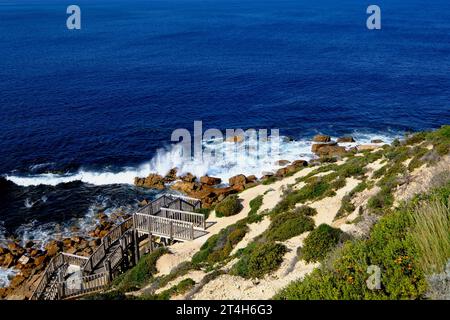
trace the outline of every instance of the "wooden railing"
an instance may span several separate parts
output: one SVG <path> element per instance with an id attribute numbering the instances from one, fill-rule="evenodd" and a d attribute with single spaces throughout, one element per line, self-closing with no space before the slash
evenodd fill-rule
<path id="1" fill-rule="evenodd" d="M 165 207 L 167 208 L 171 208 L 186 211 L 194 211 L 201 208 L 201 201 L 197 199 L 183 196 L 166 194 L 161 196 L 147 205 L 139 209 L 137 213 L 141 213 L 149 215 L 155 215 L 159 213 L 161 209 Z"/>
<path id="2" fill-rule="evenodd" d="M 39 299 L 45 291 L 46 287 L 50 285 L 52 281 L 58 276 L 57 272 L 61 271 L 61 267 L 66 265 L 72 264 L 81 266 L 89 258 L 74 255 L 66 253 L 58 253 L 50 262 L 44 272 L 38 284 L 32 294 L 29 300 L 35 300 Z M 50 295 L 57 294 L 52 291 L 57 290 L 57 285 L 55 289 L 53 288 L 56 284 L 52 283 L 52 288 L 48 289 L 51 291 Z"/>
<path id="3" fill-rule="evenodd" d="M 126 255 L 125 253 L 129 245 L 133 243 L 133 234 L 132 230 L 128 230 L 122 237 L 120 241 L 120 244 L 111 252 L 110 253 L 104 263 L 105 265 L 105 270 L 110 274 L 118 268 L 123 259 Z"/>
<path id="4" fill-rule="evenodd" d="M 137 213 L 135 216 L 135 228 L 138 232 L 156 235 L 172 239 L 181 240 L 194 240 L 194 224 L 189 222 L 179 221 L 162 217 L 157 216 L 153 216 Z"/>
<path id="5" fill-rule="evenodd" d="M 83 266 L 89 258 L 88 257 L 80 256 L 63 252 L 62 254 L 64 258 L 64 262 L 69 265 Z"/>
<path id="6" fill-rule="evenodd" d="M 106 235 L 102 239 L 101 243 L 94 251 L 82 267 L 84 272 L 89 273 L 93 272 L 98 265 L 106 256 L 108 249 L 112 245 L 121 238 L 126 231 L 133 227 L 133 218 L 129 218 L 121 224 L 117 226 L 113 229 Z"/>
<path id="7" fill-rule="evenodd" d="M 32 300 L 43 299 L 58 299 L 77 296 L 102 289 L 110 282 L 112 273 L 121 263 L 130 244 L 134 242 L 134 233 L 130 229 L 134 228 L 137 232 L 181 240 L 194 240 L 194 226 L 205 230 L 205 219 L 203 215 L 191 212 L 201 207 L 201 202 L 197 199 L 187 197 L 171 195 L 164 195 L 142 208 L 130 218 L 111 230 L 102 240 L 100 245 L 96 248 L 91 256 L 86 257 L 65 253 L 59 253 L 50 261 L 30 298 Z M 80 266 L 82 273 L 81 289 L 71 288 L 65 286 L 64 276 L 69 265 Z M 107 272 L 97 274 L 85 275 L 85 273 L 92 273 L 103 260 Z M 121 244 L 111 249 L 119 240 Z M 164 216 L 154 216 L 159 212 Z"/>
<path id="8" fill-rule="evenodd" d="M 194 227 L 196 227 L 200 228 L 204 230 L 206 229 L 206 223 L 205 216 L 202 214 L 191 212 L 184 211 L 173 209 L 165 208 L 161 208 L 161 211 L 159 215 L 165 218 L 188 222 L 193 223 Z"/>
<path id="9" fill-rule="evenodd" d="M 105 288 L 109 283 L 108 273 L 100 273 L 84 276 L 80 280 L 80 287 L 74 287 L 66 281 L 61 284 L 62 290 L 62 298 L 67 299 L 73 298 L 77 296 L 86 295 L 86 294 L 96 292 Z"/>
<path id="10" fill-rule="evenodd" d="M 202 208 L 201 207 L 201 200 L 198 200 L 200 199 L 185 196 L 177 195 L 168 195 L 173 199 L 181 199 L 193 205 L 194 209 L 194 210 Z"/>

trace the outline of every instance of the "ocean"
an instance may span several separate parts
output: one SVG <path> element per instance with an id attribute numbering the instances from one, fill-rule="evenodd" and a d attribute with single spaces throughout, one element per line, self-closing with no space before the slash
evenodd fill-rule
<path id="1" fill-rule="evenodd" d="M 244 157 L 229 163 L 205 163 L 189 166 L 176 156 L 170 134 L 178 127 L 192 131 L 194 120 L 202 121 L 204 129 L 279 129 L 282 135 L 296 139 L 283 145 L 283 157 L 289 159 L 310 158 L 310 137 L 319 132 L 334 136 L 352 135 L 361 143 L 378 137 L 387 142 L 408 132 L 435 128 L 450 123 L 450 2 L 446 0 L 376 1 L 382 11 L 382 30 L 366 29 L 367 3 L 355 0 L 264 0 L 165 0 L 155 1 L 133 0 L 76 0 L 82 11 L 81 30 L 67 30 L 66 25 L 68 3 L 55 0 L 0 0 L 0 175 L 6 179 L 1 181 L 0 238 L 47 240 L 57 233 L 71 235 L 74 224 L 81 230 L 88 230 L 95 222 L 95 214 L 99 209 L 110 213 L 119 208 L 133 210 L 142 199 L 154 197 L 158 192 L 138 189 L 132 186 L 135 175 L 145 176 L 151 172 L 165 173 L 175 165 L 200 174 L 214 175 L 225 179 L 234 174 L 259 174 L 274 167 L 274 159 L 267 157 L 256 163 Z"/>

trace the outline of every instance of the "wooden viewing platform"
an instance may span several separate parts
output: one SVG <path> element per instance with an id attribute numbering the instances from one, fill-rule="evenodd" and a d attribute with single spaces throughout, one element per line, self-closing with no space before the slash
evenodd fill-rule
<path id="1" fill-rule="evenodd" d="M 140 209 L 129 218 L 114 228 L 102 239 L 101 243 L 89 257 L 85 257 L 66 253 L 59 253 L 50 261 L 32 295 L 30 300 L 46 300 L 69 299 L 77 298 L 91 293 L 101 291 L 110 284 L 114 277 L 138 262 L 140 258 L 140 243 L 148 238 L 149 250 L 153 251 L 153 237 L 160 237 L 164 242 L 171 241 L 188 241 L 193 240 L 206 234 L 206 220 L 203 214 L 195 213 L 195 210 L 202 208 L 200 200 L 176 195 L 163 195 Z"/>

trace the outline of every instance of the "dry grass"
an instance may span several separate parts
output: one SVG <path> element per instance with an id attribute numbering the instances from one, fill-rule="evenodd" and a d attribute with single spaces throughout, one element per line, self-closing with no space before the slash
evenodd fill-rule
<path id="1" fill-rule="evenodd" d="M 418 251 L 418 261 L 423 271 L 427 274 L 438 273 L 442 272 L 445 267 L 447 261 L 450 257 L 450 208 L 440 201 L 435 200 L 418 205 L 410 214 L 414 222 L 411 231 L 410 236 Z"/>

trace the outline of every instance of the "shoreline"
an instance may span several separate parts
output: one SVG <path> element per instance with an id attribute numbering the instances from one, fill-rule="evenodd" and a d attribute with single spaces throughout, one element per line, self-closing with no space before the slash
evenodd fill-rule
<path id="1" fill-rule="evenodd" d="M 7 256 L 9 261 L 3 260 L 2 266 L 7 267 L 4 273 L 14 275 L 10 282 L 11 287 L 17 287 L 23 284 L 29 278 L 36 278 L 39 273 L 56 253 L 63 251 L 68 253 L 88 256 L 98 244 L 101 238 L 114 226 L 123 219 L 129 217 L 129 213 L 123 212 L 115 218 L 115 211 L 110 217 L 101 210 L 95 213 L 97 226 L 84 234 L 74 235 L 52 239 L 36 248 L 36 243 L 31 240 L 26 243 L 21 243 L 23 239 L 11 241 L 7 241 L 7 246 L 2 249 L 3 256 Z M 261 177 L 252 177 L 241 174 L 230 178 L 228 183 L 216 177 L 205 176 L 195 177 L 189 174 L 178 176 L 175 169 L 170 170 L 164 177 L 152 173 L 139 184 L 141 178 L 135 177 L 135 185 L 150 189 L 155 189 L 159 192 L 178 192 L 201 199 L 205 207 L 210 207 L 228 195 L 242 192 L 247 189 L 262 185 L 266 182 L 272 183 L 292 175 L 309 163 L 299 158 L 292 162 L 283 158 L 273 162 L 273 171 L 267 172 Z M 336 148 L 337 156 L 342 150 L 338 148 L 344 148 L 348 151 L 362 145 L 378 148 L 379 143 L 367 144 L 360 144 L 353 142 L 342 141 L 338 143 L 331 142 L 331 137 L 327 136 L 329 141 L 325 142 L 319 141 L 312 141 L 307 145 L 314 150 L 313 145 L 320 147 L 331 147 Z M 23 260 L 39 260 L 37 264 L 28 265 L 28 261 L 18 261 L 23 257 L 29 258 Z M 145 180 L 150 178 L 153 185 L 147 186 Z M 148 200 L 143 199 L 139 206 L 147 204 Z M 160 180 L 154 182 L 154 176 L 158 176 Z M 312 159 L 311 163 L 317 166 L 316 162 Z M 215 194 L 214 199 L 210 199 L 211 194 Z M 12 270 L 18 270 L 17 274 L 12 273 Z M 186 185 L 190 187 L 194 189 L 186 189 Z M 316 150 L 317 160 L 319 155 Z M 198 188 L 197 192 L 193 190 Z"/>

